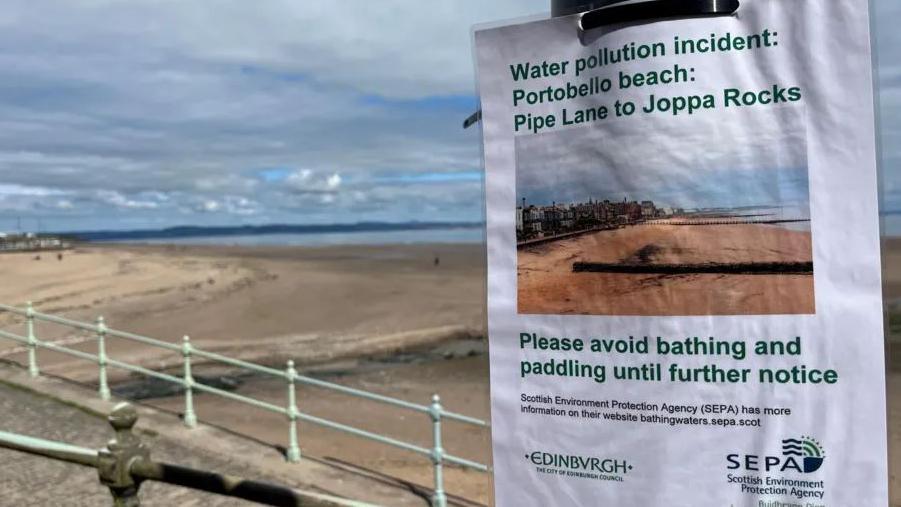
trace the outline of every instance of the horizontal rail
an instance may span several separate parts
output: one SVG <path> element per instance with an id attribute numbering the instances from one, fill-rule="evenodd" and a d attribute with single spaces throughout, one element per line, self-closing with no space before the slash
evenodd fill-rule
<path id="1" fill-rule="evenodd" d="M 427 414 L 431 412 L 431 408 L 427 406 L 357 389 L 301 375 L 296 375 L 295 380 L 299 383 L 332 390 L 346 394 L 403 408 Z M 490 425 L 485 421 L 456 413 L 447 411 L 442 411 L 440 416 L 462 422 L 480 426 L 488 427 Z"/>
<path id="2" fill-rule="evenodd" d="M 443 460 L 449 462 L 465 467 L 473 469 L 479 471 L 487 473 L 491 472 L 491 468 L 483 464 L 470 460 L 469 460 L 452 455 L 444 454 L 443 456 Z"/>
<path id="3" fill-rule="evenodd" d="M 145 461 L 138 461 L 131 468 L 132 475 L 141 478 L 237 498 L 259 502 L 264 498 L 267 505 L 290 507 L 362 507 L 370 505 L 359 502 L 351 501 L 310 493 L 302 493 L 292 489 L 263 482 L 198 470 L 171 464 Z"/>
<path id="4" fill-rule="evenodd" d="M 8 432 L 0 431 L 0 447 L 38 455 L 58 460 L 90 467 L 97 467 L 98 457 L 97 451 L 72 445 Z"/>
<path id="5" fill-rule="evenodd" d="M 330 421 L 325 419 L 302 413 L 297 414 L 298 419 L 354 435 L 390 445 L 427 456 L 432 454 L 431 450 L 412 444 L 364 430 L 347 425 Z"/>
<path id="6" fill-rule="evenodd" d="M 295 378 L 297 382 L 313 386 L 332 390 L 374 401 L 378 401 L 384 403 L 393 405 L 415 411 L 425 413 L 429 413 L 429 407 L 422 405 L 390 397 L 364 391 L 349 387 L 320 380 L 307 376 L 297 375 Z"/>
<path id="7" fill-rule="evenodd" d="M 136 495 L 141 480 L 149 480 L 278 507 L 374 507 L 370 504 L 316 493 L 300 491 L 284 486 L 170 464 L 152 461 L 144 455 L 127 452 L 138 447 L 136 439 L 131 430 L 137 417 L 121 425 L 121 416 L 123 409 L 120 404 L 110 417 L 110 422 L 117 431 L 116 441 L 102 452 L 65 443 L 8 432 L 0 431 L 0 447 L 98 469 L 102 481 L 113 490 L 122 485 L 115 482 L 123 479 L 117 472 L 121 467 L 126 474 L 125 482 L 136 486 L 126 494 Z M 128 435 L 125 440 L 119 441 L 123 428 Z M 116 498 L 122 495 L 120 491 L 113 493 Z"/>
<path id="8" fill-rule="evenodd" d="M 486 421 L 457 413 L 446 411 L 441 411 L 441 417 L 454 420 L 460 422 L 483 427 L 487 428 L 491 425 Z"/>
<path id="9" fill-rule="evenodd" d="M 470 460 L 463 458 L 458 458 L 457 456 L 453 456 L 449 454 L 445 454 L 442 459 L 445 461 L 481 472 L 490 473 L 492 468 L 487 465 L 484 465 L 475 461 Z"/>
<path id="10" fill-rule="evenodd" d="M 165 381 L 181 385 L 185 385 L 183 379 L 153 370 L 111 359 L 106 359 L 106 364 L 113 366 L 129 371 L 142 374 Z M 94 356 L 95 360 L 98 356 Z"/>
<path id="11" fill-rule="evenodd" d="M 277 413 L 283 414 L 287 414 L 287 410 L 283 407 L 266 402 L 247 397 L 241 395 L 200 383 L 195 382 L 193 385 L 193 389 L 206 392 L 248 404 Z"/>
<path id="12" fill-rule="evenodd" d="M 112 336 L 135 341 L 162 348 L 177 352 L 181 352 L 181 346 L 171 343 L 131 333 L 114 329 L 106 328 L 105 332 L 108 336 Z"/>
<path id="13" fill-rule="evenodd" d="M 37 319 L 49 322 L 67 326 L 87 331 L 96 331 L 97 328 L 95 324 L 91 324 L 51 315 L 34 312 L 34 317 Z"/>
<path id="14" fill-rule="evenodd" d="M 35 340 L 35 345 L 46 348 L 53 351 L 96 362 L 98 360 L 98 356 L 88 353 L 68 348 L 49 342 Z"/>
<path id="15" fill-rule="evenodd" d="M 201 357 L 257 372 L 263 373 L 282 378 L 287 378 L 284 371 L 252 363 L 238 359 L 231 358 L 215 353 L 201 350 L 193 347 L 191 353 L 194 356 Z"/>
<path id="16" fill-rule="evenodd" d="M 27 311 L 16 307 L 3 304 L 0 304 L 0 310 L 25 316 L 27 315 Z"/>
<path id="17" fill-rule="evenodd" d="M 0 337 L 6 338 L 20 343 L 27 344 L 28 342 L 27 338 L 4 331 L 0 330 Z"/>

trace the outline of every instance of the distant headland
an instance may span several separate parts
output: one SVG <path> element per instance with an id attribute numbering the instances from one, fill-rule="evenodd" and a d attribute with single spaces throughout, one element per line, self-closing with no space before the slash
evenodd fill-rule
<path id="1" fill-rule="evenodd" d="M 291 234 L 313 234 L 367 232 L 382 232 L 454 229 L 475 229 L 483 227 L 482 222 L 359 222 L 344 224 L 276 224 L 229 226 L 181 226 L 159 229 L 75 231 L 60 232 L 55 234 L 74 240 L 90 242 L 190 238 Z"/>

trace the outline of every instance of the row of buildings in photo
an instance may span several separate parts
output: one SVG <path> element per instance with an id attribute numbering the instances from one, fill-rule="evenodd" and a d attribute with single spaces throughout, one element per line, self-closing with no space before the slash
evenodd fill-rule
<path id="1" fill-rule="evenodd" d="M 611 228 L 634 224 L 646 220 L 683 214 L 684 210 L 680 208 L 671 208 L 657 207 L 653 201 L 631 201 L 626 198 L 621 201 L 598 201 L 591 199 L 583 203 L 560 204 L 555 202 L 550 205 L 528 205 L 524 197 L 522 203 L 516 210 L 516 219 L 517 241 L 525 241 L 585 230 Z"/>

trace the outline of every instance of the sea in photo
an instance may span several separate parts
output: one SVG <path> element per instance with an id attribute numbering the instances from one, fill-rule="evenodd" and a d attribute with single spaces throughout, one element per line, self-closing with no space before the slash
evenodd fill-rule
<path id="1" fill-rule="evenodd" d="M 199 235 L 187 237 L 169 237 L 138 239 L 113 239 L 105 242 L 136 244 L 210 245 L 239 246 L 302 246 L 306 247 L 352 245 L 405 245 L 428 244 L 476 244 L 484 242 L 484 229 L 479 227 L 440 229 L 385 231 L 364 231 L 308 233 L 266 234 L 221 235 Z"/>

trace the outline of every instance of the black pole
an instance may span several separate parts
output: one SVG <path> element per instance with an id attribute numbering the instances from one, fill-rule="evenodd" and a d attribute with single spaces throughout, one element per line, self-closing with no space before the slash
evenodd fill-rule
<path id="1" fill-rule="evenodd" d="M 552 17 L 556 17 L 565 16 L 581 12 L 592 10 L 627 1 L 628 0 L 551 0 L 551 13 Z"/>

